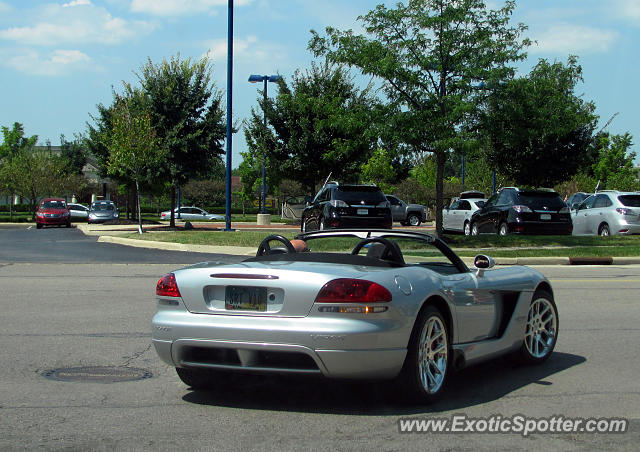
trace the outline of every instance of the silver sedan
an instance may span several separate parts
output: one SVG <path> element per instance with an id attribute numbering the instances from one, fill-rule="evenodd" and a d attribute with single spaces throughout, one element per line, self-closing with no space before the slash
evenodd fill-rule
<path id="1" fill-rule="evenodd" d="M 325 376 L 331 378 L 370 379 L 400 379 L 398 387 L 413 399 L 429 403 L 440 396 L 451 373 L 467 365 L 515 351 L 526 363 L 543 363 L 555 348 L 558 331 L 558 315 L 551 286 L 541 273 L 527 267 L 515 266 L 492 270 L 494 260 L 481 254 L 475 258 L 475 269 L 471 269 L 440 239 L 422 233 L 384 230 L 334 230 L 301 234 L 292 242 L 282 236 L 269 236 L 260 244 L 256 256 L 237 264 L 201 263 L 166 274 L 156 284 L 157 311 L 152 321 L 152 340 L 160 359 L 175 368 L 184 383 L 198 391 L 223 382 L 222 372 L 271 373 Z"/>
<path id="2" fill-rule="evenodd" d="M 189 206 L 187 207 L 183 207 L 174 209 L 175 218 L 178 218 L 178 214 L 181 218 L 179 219 L 192 221 L 193 220 L 216 221 L 222 221 L 226 218 L 224 216 L 216 214 L 211 214 L 204 210 L 200 208 L 193 206 Z M 164 220 L 169 220 L 171 215 L 171 211 L 161 211 L 160 218 Z"/>

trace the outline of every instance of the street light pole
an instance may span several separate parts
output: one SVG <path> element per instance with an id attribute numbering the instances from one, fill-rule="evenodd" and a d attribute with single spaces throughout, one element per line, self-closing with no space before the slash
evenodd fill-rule
<path id="1" fill-rule="evenodd" d="M 233 58 L 233 0 L 228 0 L 228 47 L 227 70 L 227 106 L 226 129 L 226 202 L 225 225 L 225 231 L 232 231 L 231 226 L 231 194 L 232 162 L 232 82 L 233 70 L 232 66 Z"/>
<path id="2" fill-rule="evenodd" d="M 250 75 L 248 81 L 252 83 L 257 83 L 262 81 L 264 85 L 263 92 L 263 124 L 266 131 L 267 123 L 266 109 L 267 99 L 268 82 L 278 82 L 282 77 L 278 75 Z M 263 146 L 262 177 L 262 194 L 261 199 L 262 209 L 261 213 L 266 214 L 266 150 Z"/>

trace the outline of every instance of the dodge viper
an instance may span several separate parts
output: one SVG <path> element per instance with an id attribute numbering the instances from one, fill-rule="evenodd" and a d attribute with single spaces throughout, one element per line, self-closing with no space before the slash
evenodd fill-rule
<path id="1" fill-rule="evenodd" d="M 451 373 L 465 366 L 506 354 L 515 354 L 525 363 L 539 364 L 548 358 L 556 345 L 559 322 L 551 284 L 539 271 L 523 266 L 496 267 L 491 256 L 477 255 L 471 270 L 445 242 L 429 234 L 394 230 L 334 230 L 301 233 L 292 241 L 280 235 L 269 236 L 260 243 L 256 255 L 236 264 L 205 262 L 177 270 L 161 277 L 156 286 L 157 310 L 152 322 L 152 340 L 160 359 L 174 367 L 183 382 L 197 391 L 216 385 L 228 372 L 297 374 L 352 379 L 397 379 L 399 389 L 426 404 L 440 397 Z M 303 241 L 304 253 L 291 243 Z"/>

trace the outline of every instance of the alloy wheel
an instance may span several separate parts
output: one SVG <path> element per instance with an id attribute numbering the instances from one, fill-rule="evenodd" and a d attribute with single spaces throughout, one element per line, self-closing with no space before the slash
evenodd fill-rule
<path id="1" fill-rule="evenodd" d="M 448 349 L 446 329 L 441 319 L 435 315 L 431 315 L 427 320 L 423 326 L 418 344 L 418 369 L 420 381 L 424 389 L 427 394 L 434 394 L 438 392 L 442 386 L 446 377 L 448 358 Z"/>
<path id="2" fill-rule="evenodd" d="M 540 359 L 546 357 L 553 349 L 557 335 L 557 323 L 556 312 L 551 302 L 545 298 L 538 298 L 533 301 L 529 309 L 525 335 L 525 346 L 528 352 L 533 358 Z"/>

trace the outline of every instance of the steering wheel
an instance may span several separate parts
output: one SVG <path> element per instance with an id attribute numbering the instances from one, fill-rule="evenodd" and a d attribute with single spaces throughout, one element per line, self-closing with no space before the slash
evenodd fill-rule
<path id="1" fill-rule="evenodd" d="M 385 260 L 401 264 L 405 263 L 400 249 L 396 243 L 382 237 L 371 237 L 362 240 L 355 246 L 351 253 L 353 255 L 357 255 L 366 244 L 379 243 L 385 246 L 379 257 L 381 260 Z"/>
<path id="2" fill-rule="evenodd" d="M 267 237 L 261 242 L 256 253 L 256 257 L 262 256 L 266 254 L 273 254 L 269 242 L 274 241 L 278 241 L 284 244 L 286 249 L 286 253 L 295 253 L 296 251 L 290 241 L 285 237 L 281 235 L 275 235 L 275 234 Z"/>

